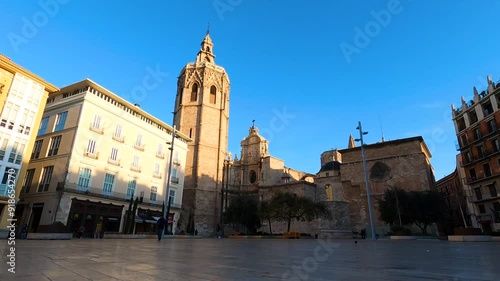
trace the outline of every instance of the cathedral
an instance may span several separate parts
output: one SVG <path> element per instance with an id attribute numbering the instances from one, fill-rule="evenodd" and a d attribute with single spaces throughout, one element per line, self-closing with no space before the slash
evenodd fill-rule
<path id="1" fill-rule="evenodd" d="M 233 230 L 229 227 L 221 225 L 221 211 L 230 204 L 230 198 L 242 193 L 254 195 L 259 201 L 268 200 L 279 190 L 309 197 L 316 201 L 326 202 L 333 219 L 327 220 L 318 219 L 311 222 L 293 222 L 292 229 L 313 235 L 338 238 L 351 236 L 352 231 L 368 230 L 370 225 L 361 147 L 357 147 L 351 135 L 346 149 L 324 151 L 320 157 L 320 170 L 313 174 L 286 167 L 284 161 L 271 155 L 269 149 L 269 142 L 259 134 L 258 128 L 253 124 L 249 129 L 248 136 L 242 140 L 240 157 L 229 155 L 227 151 L 228 143 L 229 103 L 230 81 L 224 68 L 215 64 L 212 41 L 208 32 L 203 40 L 195 62 L 186 64 L 179 75 L 174 113 L 174 123 L 179 131 L 193 139 L 188 145 L 183 201 L 183 218 L 180 227 L 191 233 L 196 232 L 204 236 L 213 236 L 224 227 L 226 236 Z M 396 187 L 408 190 L 425 190 L 436 189 L 433 169 L 430 163 L 431 154 L 422 137 L 417 137 L 381 142 L 365 145 L 371 195 L 377 233 L 384 234 L 389 229 L 379 218 L 378 201 L 382 199 L 385 190 Z M 279 233 L 286 231 L 286 224 L 273 221 L 273 232 Z M 266 232 L 266 225 L 262 225 L 262 231 Z"/>

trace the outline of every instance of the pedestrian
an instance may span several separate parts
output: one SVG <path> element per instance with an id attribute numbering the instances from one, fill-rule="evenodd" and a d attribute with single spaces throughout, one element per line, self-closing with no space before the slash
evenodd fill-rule
<path id="1" fill-rule="evenodd" d="M 78 230 L 78 237 L 81 239 L 82 238 L 85 231 L 85 226 L 83 225 L 81 225 Z"/>
<path id="2" fill-rule="evenodd" d="M 103 237 L 101 237 L 102 227 L 102 221 L 99 221 L 96 226 L 96 228 L 94 234 L 94 239 L 98 239 Z"/>
<path id="3" fill-rule="evenodd" d="M 162 237 L 164 230 L 166 222 L 163 216 L 162 216 L 158 219 L 157 224 L 157 229 L 158 241 L 160 241 Z"/>

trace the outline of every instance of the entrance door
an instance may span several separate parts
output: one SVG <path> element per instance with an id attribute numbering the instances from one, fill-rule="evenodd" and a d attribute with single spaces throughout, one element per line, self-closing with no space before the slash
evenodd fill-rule
<path id="1" fill-rule="evenodd" d="M 33 204 L 32 212 L 30 220 L 30 228 L 29 232 L 33 232 L 36 233 L 39 225 L 43 209 L 44 205 L 44 203 L 35 203 L 37 204 Z"/>

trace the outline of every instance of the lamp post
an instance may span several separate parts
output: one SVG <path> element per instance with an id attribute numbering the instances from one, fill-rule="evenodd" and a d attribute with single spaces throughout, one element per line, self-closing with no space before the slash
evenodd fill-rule
<path id="1" fill-rule="evenodd" d="M 362 156 L 365 181 L 367 196 L 367 200 L 369 213 L 371 229 L 371 233 L 372 239 L 376 239 L 375 228 L 374 220 L 373 216 L 371 198 L 370 191 L 370 187 L 368 177 L 366 161 L 366 157 L 364 148 L 363 135 L 365 135 L 369 133 L 367 132 L 363 132 L 361 123 L 359 120 L 358 125 L 359 126 L 355 129 L 359 130 L 360 134 L 360 138 L 355 140 L 356 141 L 360 141 L 361 145 Z"/>
<path id="2" fill-rule="evenodd" d="M 221 238 L 224 238 L 225 233 L 224 232 L 224 221 L 223 216 L 224 208 L 227 208 L 228 191 L 229 173 L 231 154 L 229 153 L 224 159 L 221 190 L 220 215 L 220 220 L 219 224 L 220 226 L 220 230 L 219 228 Z"/>
<path id="3" fill-rule="evenodd" d="M 169 164 L 167 170 L 166 182 L 166 186 L 165 201 L 167 204 L 166 208 L 164 208 L 164 211 L 163 216 L 166 221 L 166 225 L 164 230 L 162 234 L 162 238 L 164 238 L 165 233 L 168 229 L 169 221 L 168 216 L 170 209 L 170 185 L 171 169 L 173 157 L 174 142 L 176 134 L 176 127 L 174 124 L 172 134 L 172 139 L 170 143 L 168 142 L 166 143 L 172 145 L 168 148 L 170 151 L 169 160 Z"/>

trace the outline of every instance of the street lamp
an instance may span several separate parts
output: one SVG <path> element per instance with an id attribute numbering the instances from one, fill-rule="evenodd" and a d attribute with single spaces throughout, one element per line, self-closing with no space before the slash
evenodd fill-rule
<path id="1" fill-rule="evenodd" d="M 368 177 L 366 161 L 366 157 L 364 148 L 363 135 L 369 134 L 367 133 L 369 132 L 363 132 L 361 123 L 359 120 L 358 125 L 359 126 L 355 129 L 359 130 L 360 134 L 360 138 L 359 139 L 355 139 L 355 141 L 360 141 L 361 145 L 362 156 L 365 181 L 367 196 L 368 207 L 370 220 L 371 230 L 372 239 L 376 239 L 375 228 L 374 220 L 373 216 L 371 198 L 370 191 L 370 187 Z"/>
<path id="2" fill-rule="evenodd" d="M 230 173 L 230 169 L 231 153 L 228 153 L 224 159 L 223 166 L 222 182 L 221 189 L 220 216 L 220 223 L 219 221 L 220 230 L 219 228 L 220 233 L 220 237 L 223 238 L 225 234 L 224 233 L 224 221 L 223 217 L 224 207 L 227 208 L 228 190 L 229 177 Z"/>
<path id="3" fill-rule="evenodd" d="M 165 233 L 168 229 L 169 222 L 168 217 L 168 215 L 170 211 L 170 185 L 171 169 L 173 157 L 174 142 L 176 135 L 176 127 L 174 124 L 172 134 L 172 138 L 171 142 L 167 142 L 166 144 L 170 144 L 171 145 L 168 149 L 170 150 L 169 163 L 167 171 L 166 182 L 166 188 L 165 201 L 167 204 L 166 208 L 164 208 L 164 211 L 163 216 L 166 221 L 166 226 L 162 234 L 162 238 L 164 238 Z"/>

